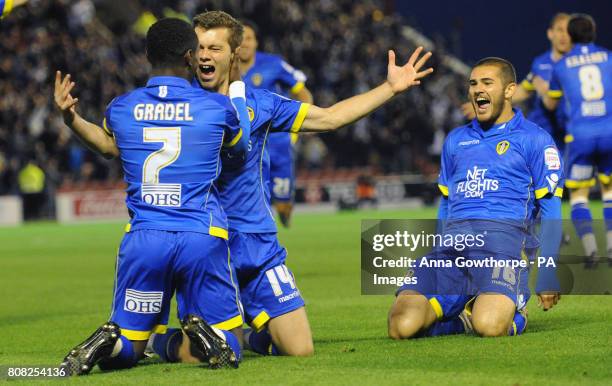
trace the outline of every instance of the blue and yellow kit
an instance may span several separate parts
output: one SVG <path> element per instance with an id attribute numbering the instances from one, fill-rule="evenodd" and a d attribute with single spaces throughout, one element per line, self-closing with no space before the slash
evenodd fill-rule
<path id="1" fill-rule="evenodd" d="M 462 251 L 451 248 L 437 248 L 429 259 L 456 259 L 460 257 L 475 260 L 492 258 L 498 260 L 521 260 L 523 247 L 529 238 L 536 211 L 536 200 L 554 196 L 561 197 L 563 182 L 563 167 L 561 158 L 552 138 L 548 133 L 523 117 L 520 111 L 514 109 L 514 116 L 510 121 L 483 130 L 477 120 L 451 131 L 444 144 L 439 181 L 439 187 L 446 200 L 447 207 L 442 231 L 446 235 L 482 238 L 482 243 L 474 242 L 472 246 Z M 458 268 L 454 263 L 451 267 L 435 268 L 416 268 L 413 274 L 418 278 L 418 285 L 403 286 L 400 290 L 414 290 L 427 295 L 439 318 L 451 318 L 457 316 L 472 297 L 485 292 L 504 294 L 514 301 L 519 309 L 524 306 L 529 297 L 528 268 L 510 268 L 498 269 L 494 267 Z"/>
<path id="2" fill-rule="evenodd" d="M 564 148 L 565 122 L 567 118 L 564 109 L 564 103 L 561 101 L 561 107 L 552 112 L 546 109 L 543 104 L 541 96 L 537 95 L 533 98 L 533 102 L 527 118 L 548 132 L 553 138 L 560 151 Z M 550 50 L 534 58 L 529 73 L 521 83 L 522 88 L 533 92 L 535 89 L 532 83 L 534 77 L 538 76 L 548 83 L 551 79 L 554 62 L 552 55 L 552 51 Z"/>
<path id="3" fill-rule="evenodd" d="M 549 88 L 548 95 L 553 98 L 564 98 L 566 109 L 569 113 L 568 130 L 568 153 L 567 172 L 568 178 L 565 184 L 570 188 L 578 188 L 594 186 L 595 182 L 594 174 L 597 168 L 601 182 L 607 183 L 611 182 L 612 168 L 612 110 L 612 64 L 609 51 L 592 43 L 590 44 L 577 44 L 554 66 Z"/>
<path id="4" fill-rule="evenodd" d="M 146 340 L 152 332 L 165 332 L 171 299 L 176 289 L 179 317 L 192 313 L 202 316 L 210 323 L 224 329 L 230 329 L 242 325 L 233 269 L 229 263 L 227 220 L 220 203 L 215 183 L 221 171 L 220 153 L 223 146 L 231 147 L 241 140 L 241 130 L 228 97 L 194 88 L 186 79 L 174 77 L 152 77 L 144 88 L 137 89 L 114 99 L 107 108 L 103 126 L 114 138 L 120 153 L 127 189 L 126 203 L 131 219 L 118 253 L 112 319 L 121 327 L 123 335 L 133 340 Z"/>
<path id="5" fill-rule="evenodd" d="M 288 91 L 295 94 L 305 87 L 306 77 L 302 72 L 294 68 L 277 55 L 260 52 L 256 52 L 254 64 L 243 77 L 245 84 L 251 88 L 264 89 L 283 95 L 287 95 Z M 267 142 L 267 146 L 271 156 L 270 173 L 267 179 L 272 198 L 278 201 L 293 201 L 295 186 L 295 180 L 293 146 L 297 140 L 297 136 L 286 133 L 279 133 L 270 136 Z"/>

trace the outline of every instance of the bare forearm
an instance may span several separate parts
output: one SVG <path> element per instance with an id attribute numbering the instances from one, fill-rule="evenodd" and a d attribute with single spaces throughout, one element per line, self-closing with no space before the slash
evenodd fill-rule
<path id="1" fill-rule="evenodd" d="M 293 99 L 300 101 L 304 103 L 312 104 L 313 102 L 313 98 L 312 93 L 307 89 L 309 88 L 303 87 L 299 92 L 292 95 Z"/>
<path id="2" fill-rule="evenodd" d="M 337 103 L 330 107 L 326 108 L 321 108 L 314 106 L 310 109 L 302 126 L 302 131 L 325 131 L 334 130 L 357 121 L 375 110 L 391 99 L 394 95 L 392 88 L 386 81 L 384 83 L 373 89 L 367 92 L 347 99 Z"/>
<path id="3" fill-rule="evenodd" d="M 559 100 L 557 99 L 551 98 L 550 96 L 546 95 L 545 94 L 542 98 L 543 106 L 544 104 L 545 108 L 551 111 L 555 110 L 556 109 L 559 102 Z"/>
<path id="4" fill-rule="evenodd" d="M 87 147 L 103 156 L 107 159 L 111 159 L 119 156 L 119 151 L 115 143 L 114 139 L 107 134 L 104 129 L 99 126 L 87 121 L 78 114 L 75 114 L 74 119 L 70 122 L 65 122 L 72 131 Z"/>
<path id="5" fill-rule="evenodd" d="M 512 103 L 514 104 L 518 104 L 523 102 L 528 99 L 529 99 L 533 92 L 534 91 L 526 90 L 524 87 L 521 86 L 517 87 L 516 91 L 512 98 Z"/>

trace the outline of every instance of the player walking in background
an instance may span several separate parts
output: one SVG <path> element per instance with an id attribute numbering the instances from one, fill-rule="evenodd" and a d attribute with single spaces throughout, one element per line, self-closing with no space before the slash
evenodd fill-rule
<path id="1" fill-rule="evenodd" d="M 258 51 L 257 27 L 252 21 L 243 21 L 244 27 L 244 36 L 239 55 L 243 80 L 249 87 L 269 90 L 284 95 L 288 94 L 290 98 L 306 103 L 312 104 L 313 100 L 312 95 L 305 85 L 306 77 L 304 73 L 292 67 L 279 56 Z M 293 204 L 295 189 L 295 163 L 294 146 L 297 141 L 297 135 L 289 133 L 274 133 L 267 139 L 267 146 L 270 156 L 269 176 L 265 176 L 271 193 L 272 201 L 282 223 L 285 227 L 289 227 Z"/>
<path id="2" fill-rule="evenodd" d="M 591 16 L 582 14 L 572 15 L 568 25 L 568 30 L 573 46 L 563 59 L 555 64 L 547 93 L 544 99 L 547 108 L 552 110 L 562 108 L 559 101 L 563 97 L 569 107 L 568 138 L 568 178 L 565 185 L 570 189 L 571 217 L 577 232 L 581 239 L 587 259 L 587 266 L 595 266 L 598 260 L 597 247 L 592 225 L 592 218 L 589 206 L 589 192 L 591 187 L 595 185 L 595 173 L 598 173 L 604 204 L 603 214 L 607 230 L 607 249 L 608 261 L 612 265 L 612 69 L 612 63 L 609 50 L 595 45 L 596 31 L 595 23 Z M 545 84 L 541 89 L 543 94 L 547 88 Z"/>
<path id="3" fill-rule="evenodd" d="M 563 153 L 564 145 L 565 127 L 566 115 L 563 107 L 552 112 L 546 109 L 542 101 L 542 97 L 535 92 L 535 88 L 532 82 L 535 75 L 549 83 L 552 73 L 553 65 L 560 60 L 562 56 L 570 50 L 571 44 L 569 36 L 567 32 L 567 26 L 570 15 L 565 13 L 558 13 L 551 20 L 547 33 L 547 37 L 550 42 L 551 46 L 549 50 L 535 58 L 531 66 L 530 71 L 526 78 L 521 82 L 512 100 L 513 104 L 521 103 L 535 95 L 527 119 L 533 122 L 548 132 L 553 138 L 559 150 Z"/>
<path id="4" fill-rule="evenodd" d="M 438 216 L 442 233 L 446 235 L 486 235 L 484 245 L 460 251 L 449 248 L 438 248 L 430 258 L 454 260 L 458 256 L 479 260 L 492 256 L 495 260 L 520 261 L 525 240 L 529 238 L 530 225 L 536 207 L 540 208 L 542 219 L 542 245 L 541 256 L 557 256 L 561 235 L 562 164 L 558 151 L 550 135 L 523 117 L 521 112 L 512 108 L 512 98 L 517 86 L 514 68 L 508 61 L 500 58 L 485 58 L 476 64 L 470 76 L 469 97 L 476 115 L 475 120 L 450 132 L 444 144 L 439 184 L 442 195 Z M 424 268 L 417 265 L 413 273 L 418 284 L 401 287 L 389 314 L 388 335 L 395 339 L 461 333 L 471 328 L 481 336 L 489 337 L 520 334 L 526 326 L 526 314 L 521 314 L 529 298 L 528 273 L 527 268 L 459 268 L 454 265 L 450 268 Z M 536 290 L 541 304 L 546 311 L 558 302 L 558 284 L 553 267 L 539 267 Z"/>
<path id="5" fill-rule="evenodd" d="M 106 142 L 89 141 L 89 145 L 98 146 L 109 156 L 118 155 L 121 159 L 127 187 L 127 204 L 131 219 L 118 252 L 113 305 L 110 320 L 85 341 L 71 350 L 62 363 L 71 374 L 87 374 L 96 363 L 103 369 L 131 368 L 143 355 L 147 341 L 152 333 L 164 334 L 167 326 L 171 298 L 176 290 L 179 317 L 195 354 L 167 353 L 183 360 L 199 359 L 213 367 L 227 365 L 238 366 L 240 347 L 238 340 L 229 330 L 242 326 L 243 321 L 239 307 L 234 275 L 229 263 L 227 219 L 220 205 L 214 182 L 219 174 L 219 154 L 223 145 L 245 149 L 250 127 L 239 128 L 228 97 L 191 87 L 189 81 L 198 39 L 189 23 L 176 19 L 162 19 L 149 29 L 146 41 L 147 57 L 153 68 L 153 74 L 146 86 L 115 98 L 106 110 L 103 126 L 108 135 Z M 99 127 L 90 124 L 77 115 L 74 108 L 77 101 L 69 94 L 74 85 L 68 76 L 61 81 L 59 72 L 56 77 L 56 102 L 64 115 L 65 122 L 76 132 L 94 131 L 100 133 Z"/>

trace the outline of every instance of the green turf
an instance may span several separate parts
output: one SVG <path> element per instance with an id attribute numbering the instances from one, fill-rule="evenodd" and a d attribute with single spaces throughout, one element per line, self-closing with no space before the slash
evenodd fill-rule
<path id="1" fill-rule="evenodd" d="M 529 331 L 523 336 L 512 338 L 483 339 L 470 336 L 457 336 L 396 342 L 386 338 L 386 313 L 393 300 L 392 296 L 360 296 L 360 218 L 425 218 L 434 216 L 434 209 L 408 212 L 365 212 L 340 214 L 296 215 L 291 231 L 281 231 L 280 238 L 289 250 L 289 264 L 308 303 L 308 311 L 314 334 L 316 353 L 311 359 L 264 357 L 247 354 L 239 370 L 212 371 L 189 365 L 146 363 L 134 369 L 108 373 L 93 372 L 90 376 L 70 381 L 89 384 L 186 384 L 191 381 L 206 384 L 288 385 L 293 384 L 488 384 L 517 385 L 582 384 L 612 384 L 612 296 L 565 296 L 557 308 L 545 314 L 530 303 Z M 113 283 L 114 258 L 122 232 L 122 224 L 69 225 L 63 226 L 47 223 L 0 230 L 0 365 L 56 365 L 69 349 L 84 338 L 108 317 Z"/>

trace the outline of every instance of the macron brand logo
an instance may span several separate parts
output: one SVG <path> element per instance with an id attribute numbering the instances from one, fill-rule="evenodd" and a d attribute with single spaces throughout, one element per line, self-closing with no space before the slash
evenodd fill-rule
<path id="1" fill-rule="evenodd" d="M 466 146 L 479 144 L 479 140 L 475 139 L 474 140 L 464 141 L 458 143 L 459 146 Z"/>
<path id="2" fill-rule="evenodd" d="M 126 289 L 125 295 L 124 310 L 130 312 L 148 314 L 160 313 L 162 308 L 163 291 L 159 292 L 152 291 L 152 292 L 139 291 L 132 289 Z"/>
<path id="3" fill-rule="evenodd" d="M 164 207 L 181 207 L 181 184 L 142 184 L 141 189 L 141 197 L 142 201 L 150 205 Z"/>
<path id="4" fill-rule="evenodd" d="M 474 166 L 473 169 L 468 170 L 466 176 L 466 180 L 462 181 L 457 184 L 456 193 L 460 193 L 464 195 L 465 198 L 484 198 L 484 193 L 488 191 L 497 191 L 499 188 L 499 181 L 495 179 L 486 178 L 487 169 L 481 168 Z"/>

